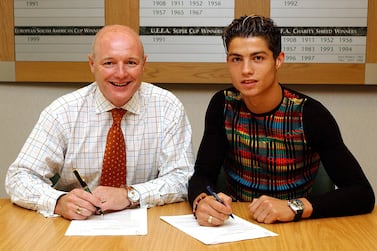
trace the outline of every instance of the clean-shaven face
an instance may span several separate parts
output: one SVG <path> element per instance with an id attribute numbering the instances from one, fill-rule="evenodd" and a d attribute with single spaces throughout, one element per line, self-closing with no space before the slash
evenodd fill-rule
<path id="1" fill-rule="evenodd" d="M 236 37 L 231 40 L 228 48 L 227 61 L 227 65 L 231 75 L 232 83 L 241 93 L 244 98 L 253 97 L 257 97 L 258 95 L 265 96 L 273 85 L 278 84 L 277 74 L 277 70 L 281 64 L 284 58 L 284 54 L 282 53 L 278 56 L 276 60 L 273 57 L 273 52 L 269 49 L 266 41 L 259 37 L 250 37 L 246 38 Z"/>
<path id="2" fill-rule="evenodd" d="M 131 30 L 125 27 L 119 26 L 111 26 L 103 29 L 97 36 L 93 49 L 93 53 L 89 57 L 89 62 L 91 70 L 100 89 L 104 96 L 113 104 L 119 108 L 128 102 L 137 90 L 141 84 L 143 75 L 144 67 L 146 60 L 141 43 L 136 34 Z"/>

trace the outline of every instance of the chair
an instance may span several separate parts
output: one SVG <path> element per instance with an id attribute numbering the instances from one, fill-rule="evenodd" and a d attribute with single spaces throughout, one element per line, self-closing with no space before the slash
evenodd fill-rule
<path id="1" fill-rule="evenodd" d="M 325 169 L 322 164 L 322 162 L 320 162 L 320 163 L 317 175 L 314 182 L 311 194 L 311 196 L 314 196 L 319 195 L 325 193 L 329 191 L 335 190 L 335 186 L 334 184 L 328 175 Z"/>

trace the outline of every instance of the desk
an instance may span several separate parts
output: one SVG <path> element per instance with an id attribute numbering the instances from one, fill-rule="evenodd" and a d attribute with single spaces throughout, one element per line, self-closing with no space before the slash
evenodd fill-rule
<path id="1" fill-rule="evenodd" d="M 239 251 L 246 250 L 306 250 L 354 250 L 358 251 L 371 250 L 376 250 L 377 240 L 377 208 L 370 214 L 357 216 L 311 220 L 305 220 L 297 222 L 274 224 L 259 224 L 263 227 L 279 234 L 279 236 L 214 245 L 205 245 L 159 219 L 160 215 L 176 215 L 192 213 L 188 202 L 182 202 L 148 209 L 148 234 L 144 236 L 98 236 L 92 237 L 64 236 L 66 230 L 71 222 L 60 217 L 56 218 L 45 218 L 36 212 L 21 208 L 13 204 L 7 199 L 0 199 L 0 224 L 1 228 L 0 239 L 0 250 L 101 250 L 164 251 L 175 250 L 190 251 L 213 250 Z M 247 208 L 247 203 L 233 203 L 233 212 L 237 215 L 251 221 Z"/>

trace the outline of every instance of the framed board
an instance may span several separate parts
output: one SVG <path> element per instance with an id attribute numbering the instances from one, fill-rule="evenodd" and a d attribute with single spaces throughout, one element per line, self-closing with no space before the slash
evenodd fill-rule
<path id="1" fill-rule="evenodd" d="M 0 81 L 14 82 L 92 82 L 93 78 L 86 60 L 78 61 L 49 61 L 16 59 L 15 32 L 23 32 L 19 29 L 15 29 L 15 2 L 22 0 L 2 0 L 0 4 Z M 298 84 L 377 84 L 377 4 L 376 0 L 366 0 L 367 4 L 367 27 L 364 58 L 362 62 L 349 62 L 311 63 L 293 62 L 285 63 L 279 73 L 281 83 Z M 147 62 L 143 80 L 154 83 L 220 84 L 231 82 L 225 62 Z M 139 31 L 140 27 L 140 2 L 136 0 L 103 0 L 103 14 L 104 24 L 125 24 Z M 234 0 L 234 18 L 242 15 L 257 14 L 273 17 L 272 5 L 274 0 Z M 23 0 L 30 7 L 36 8 L 39 0 Z M 289 5 L 301 1 L 288 0 L 283 2 Z M 173 1 L 178 3 L 184 1 Z"/>

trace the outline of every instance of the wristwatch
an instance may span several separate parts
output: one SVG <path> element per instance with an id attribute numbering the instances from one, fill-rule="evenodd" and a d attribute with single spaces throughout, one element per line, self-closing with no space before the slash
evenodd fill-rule
<path id="1" fill-rule="evenodd" d="M 130 205 L 126 208 L 134 208 L 139 206 L 140 204 L 140 195 L 138 191 L 131 186 L 127 186 L 128 198 L 130 202 Z"/>
<path id="2" fill-rule="evenodd" d="M 294 220 L 295 222 L 300 220 L 302 216 L 304 209 L 304 204 L 301 200 L 297 199 L 292 199 L 288 201 L 288 205 L 295 214 Z"/>

